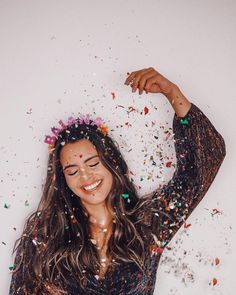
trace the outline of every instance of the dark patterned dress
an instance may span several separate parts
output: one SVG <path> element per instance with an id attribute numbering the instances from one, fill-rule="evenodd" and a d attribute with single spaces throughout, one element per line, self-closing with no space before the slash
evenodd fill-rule
<path id="1" fill-rule="evenodd" d="M 92 274 L 85 291 L 81 290 L 71 276 L 68 276 L 67 294 L 70 295 L 132 295 L 151 295 L 154 291 L 157 270 L 161 255 L 163 250 L 194 209 L 202 199 L 208 190 L 216 175 L 226 154 L 225 145 L 223 138 L 216 130 L 209 120 L 198 107 L 192 104 L 190 109 L 184 118 L 178 118 L 175 113 L 173 124 L 173 128 L 177 161 L 177 168 L 173 177 L 166 185 L 152 193 L 150 199 L 149 206 L 145 206 L 142 213 L 147 216 L 147 222 L 139 227 L 145 246 L 145 272 L 141 272 L 135 263 L 124 263 L 116 267 L 109 267 L 103 280 L 97 280 Z M 21 291 L 22 273 L 18 272 L 12 276 L 10 291 L 9 295 L 18 294 L 25 294 Z"/>

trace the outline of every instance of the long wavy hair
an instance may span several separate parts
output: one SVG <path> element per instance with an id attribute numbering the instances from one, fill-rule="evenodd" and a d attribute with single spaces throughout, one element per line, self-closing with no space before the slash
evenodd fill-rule
<path id="1" fill-rule="evenodd" d="M 96 148 L 102 163 L 113 175 L 113 184 L 111 190 L 106 199 L 107 205 L 114 209 L 115 217 L 112 234 L 108 243 L 107 255 L 112 257 L 111 265 L 117 265 L 123 262 L 134 262 L 143 272 L 144 268 L 144 244 L 136 224 L 138 224 L 137 216 L 134 212 L 139 200 L 135 186 L 129 178 L 127 165 L 115 142 L 108 135 L 104 135 L 95 125 L 84 124 L 74 124 L 59 133 L 54 148 L 49 155 L 46 180 L 40 202 L 36 211 L 30 215 L 25 224 L 22 235 L 15 243 L 13 253 L 17 251 L 17 258 L 14 272 L 22 271 L 22 290 L 27 294 L 66 294 L 66 274 L 73 274 L 75 281 L 84 290 L 88 281 L 88 274 L 96 275 L 100 264 L 99 256 L 96 248 L 89 238 L 90 233 L 88 215 L 78 196 L 74 195 L 67 185 L 60 161 L 60 154 L 62 147 L 66 144 L 75 142 L 81 139 L 88 139 Z M 129 194 L 129 203 L 123 198 L 122 194 Z"/>

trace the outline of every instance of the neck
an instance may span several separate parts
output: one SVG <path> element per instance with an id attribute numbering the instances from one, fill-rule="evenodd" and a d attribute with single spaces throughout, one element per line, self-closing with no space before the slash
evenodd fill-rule
<path id="1" fill-rule="evenodd" d="M 89 204 L 84 204 L 89 216 L 89 220 L 92 225 L 100 227 L 105 227 L 111 223 L 113 218 L 113 214 L 112 210 L 108 209 L 105 203 L 100 203 L 102 204 L 97 204 L 93 205 Z"/>

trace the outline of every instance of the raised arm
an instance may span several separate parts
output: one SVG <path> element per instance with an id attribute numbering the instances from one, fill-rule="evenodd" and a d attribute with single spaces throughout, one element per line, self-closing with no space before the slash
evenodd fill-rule
<path id="1" fill-rule="evenodd" d="M 212 183 L 226 154 L 224 141 L 222 137 L 217 131 L 209 120 L 197 106 L 190 103 L 177 86 L 168 80 L 152 68 L 148 68 L 140 71 L 132 72 L 126 80 L 125 84 L 130 84 L 134 93 L 138 88 L 141 95 L 143 91 L 155 93 L 161 93 L 165 95 L 171 104 L 175 112 L 173 123 L 173 127 L 177 164 L 177 168 L 171 181 L 153 194 L 150 206 L 146 206 L 147 214 L 147 218 L 150 222 L 152 233 L 156 235 L 155 241 L 160 248 L 164 248 L 204 196 Z"/>

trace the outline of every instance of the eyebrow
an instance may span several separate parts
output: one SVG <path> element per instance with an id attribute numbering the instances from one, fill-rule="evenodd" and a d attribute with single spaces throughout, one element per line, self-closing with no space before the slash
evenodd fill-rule
<path id="1" fill-rule="evenodd" d="M 67 169 L 68 168 L 75 167 L 78 165 L 74 164 L 72 164 L 65 166 L 63 169 L 63 171 Z M 90 157 L 85 160 L 84 163 L 85 163 L 92 159 L 96 157 L 99 157 L 99 155 L 94 155 Z"/>

